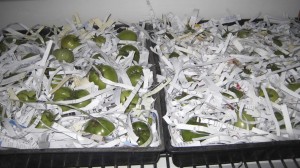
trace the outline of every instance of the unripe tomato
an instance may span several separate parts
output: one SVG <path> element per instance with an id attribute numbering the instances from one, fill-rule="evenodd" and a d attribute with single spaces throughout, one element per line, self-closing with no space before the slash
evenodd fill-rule
<path id="1" fill-rule="evenodd" d="M 94 36 L 92 40 L 99 46 L 100 46 L 106 42 L 106 38 L 104 36 L 98 35 L 99 36 Z"/>
<path id="2" fill-rule="evenodd" d="M 136 107 L 137 104 L 139 99 L 138 95 L 135 95 L 134 97 L 125 111 L 126 113 L 131 111 L 134 107 Z M 130 90 L 126 90 L 121 92 L 120 101 L 123 105 L 127 99 L 131 93 L 131 92 Z"/>
<path id="3" fill-rule="evenodd" d="M 113 123 L 106 119 L 102 117 L 95 119 L 93 119 L 89 120 L 86 125 L 84 129 L 85 132 L 97 135 L 106 136 L 110 135 L 115 129 L 115 127 Z"/>
<path id="4" fill-rule="evenodd" d="M 299 89 L 300 87 L 300 83 L 291 83 L 287 85 L 287 88 L 291 89 L 289 90 L 295 91 Z"/>
<path id="5" fill-rule="evenodd" d="M 77 99 L 81 98 L 90 94 L 87 90 L 74 90 L 72 96 L 73 94 L 73 99 Z M 82 102 L 74 104 L 72 105 L 78 108 L 81 108 L 86 106 L 91 103 L 91 102 L 90 98 L 89 100 L 86 100 Z"/>
<path id="6" fill-rule="evenodd" d="M 61 62 L 66 61 L 64 62 L 70 63 L 74 62 L 74 56 L 73 52 L 67 49 L 58 49 L 54 50 L 53 54 L 57 60 Z"/>
<path id="7" fill-rule="evenodd" d="M 188 130 L 181 130 L 181 135 L 183 139 L 184 142 L 191 141 L 194 139 L 192 138 L 197 138 L 207 136 L 210 134 L 206 132 L 195 132 Z M 201 123 L 201 122 L 200 118 L 197 122 L 198 117 L 193 117 L 185 124 L 194 125 L 203 126 L 207 127 L 207 124 Z"/>
<path id="8" fill-rule="evenodd" d="M 127 45 L 123 46 L 121 49 L 120 47 L 119 54 L 117 55 L 122 56 L 128 56 L 130 51 L 135 51 L 133 60 L 136 60 L 134 61 L 139 62 L 140 56 L 140 54 L 138 50 L 135 46 L 131 45 Z"/>
<path id="9" fill-rule="evenodd" d="M 36 127 L 37 128 L 42 128 L 44 129 L 52 126 L 54 122 L 55 118 L 55 114 L 54 116 L 50 111 L 44 111 L 41 117 L 41 120 Z M 31 121 L 34 122 L 34 120 Z"/>
<path id="10" fill-rule="evenodd" d="M 247 129 L 247 124 L 249 128 L 250 131 L 254 126 L 255 128 L 255 124 L 248 124 L 243 122 L 239 117 L 238 115 L 237 123 L 236 121 L 234 124 L 234 126 L 244 129 Z M 250 121 L 255 121 L 255 118 L 254 118 L 250 115 L 245 112 L 243 112 L 242 115 L 243 120 Z"/>
<path id="11" fill-rule="evenodd" d="M 143 74 L 143 67 L 136 65 L 129 67 L 126 72 L 128 76 L 129 77 L 131 82 L 133 86 L 137 86 L 136 85 L 141 78 L 141 77 Z"/>
<path id="12" fill-rule="evenodd" d="M 138 41 L 137 40 L 137 34 L 134 32 L 130 30 L 124 30 L 118 34 L 117 37 L 121 40 Z"/>
<path id="13" fill-rule="evenodd" d="M 66 49 L 72 50 L 82 44 L 80 44 L 80 40 L 77 36 L 70 34 L 65 36 L 61 39 L 61 48 Z"/>
<path id="14" fill-rule="evenodd" d="M 109 80 L 114 82 L 118 82 L 118 77 L 116 71 L 111 66 L 102 64 L 96 66 L 97 68 L 101 73 L 103 77 Z M 104 89 L 106 88 L 106 84 L 100 79 L 98 73 L 94 70 L 92 70 L 89 74 L 89 81 L 95 83 L 93 84 L 97 85 L 100 90 Z"/>
<path id="15" fill-rule="evenodd" d="M 269 98 L 272 102 L 275 102 L 279 97 L 278 93 L 273 89 L 269 88 L 266 88 L 267 93 Z M 264 97 L 265 97 L 263 92 L 261 88 L 259 88 L 259 96 Z"/>
<path id="16" fill-rule="evenodd" d="M 174 58 L 174 57 L 178 58 L 180 55 L 176 52 L 172 52 L 169 56 L 169 58 Z"/>
<path id="17" fill-rule="evenodd" d="M 139 146 L 140 146 L 146 143 L 149 139 L 150 137 L 151 139 L 151 134 L 152 134 L 150 129 L 148 125 L 145 123 L 141 121 L 137 121 L 137 122 L 132 123 L 132 127 L 134 132 L 138 138 L 139 138 L 137 142 Z"/>
<path id="18" fill-rule="evenodd" d="M 17 96 L 19 99 L 20 100 L 26 102 L 35 102 L 37 100 L 36 97 L 36 92 L 33 90 L 22 90 L 24 91 L 20 91 L 17 95 Z"/>
<path id="19" fill-rule="evenodd" d="M 237 37 L 242 38 L 246 38 L 250 36 L 251 32 L 251 30 L 246 29 L 242 29 L 237 32 Z"/>

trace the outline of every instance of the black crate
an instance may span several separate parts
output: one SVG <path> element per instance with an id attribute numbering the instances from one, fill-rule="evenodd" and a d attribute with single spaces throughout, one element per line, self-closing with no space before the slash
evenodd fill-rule
<path id="1" fill-rule="evenodd" d="M 296 158 L 300 158 L 300 140 L 278 141 L 271 142 L 251 143 L 237 144 L 215 145 L 204 146 L 182 147 L 175 147 L 171 145 L 171 139 L 168 128 L 168 124 L 164 121 L 163 122 L 164 135 L 166 151 L 172 158 L 173 164 L 179 167 L 207 165 L 205 166 L 213 165 L 219 165 L 221 168 L 221 164 L 232 163 L 230 164 L 241 162 L 245 163 L 248 162 L 269 161 L 274 160 L 293 159 L 295 163 L 297 163 Z M 161 105 L 162 115 L 166 115 L 166 110 L 165 91 L 161 89 L 160 93 L 161 101 Z M 159 57 L 154 53 L 154 59 L 156 62 L 156 70 L 158 74 L 162 74 L 159 66 Z M 238 22 L 242 25 L 250 19 L 243 19 Z M 236 23 L 227 23 L 229 24 L 224 24 L 224 26 L 230 26 Z M 260 21 L 264 19 L 255 19 L 254 21 Z M 208 22 L 205 20 L 200 23 Z M 156 46 L 153 43 L 152 46 Z"/>
<path id="2" fill-rule="evenodd" d="M 119 166 L 124 165 L 129 167 L 132 165 L 146 165 L 150 164 L 154 165 L 158 162 L 161 153 L 165 151 L 164 137 L 163 134 L 160 94 L 158 93 L 152 96 L 155 100 L 154 108 L 156 109 L 158 114 L 157 121 L 158 125 L 157 127 L 161 144 L 157 147 L 126 147 L 104 148 L 85 148 L 43 149 L 0 149 L 0 168 L 42 168 L 73 167 L 92 167 L 97 166 L 101 167 L 110 166 Z M 149 64 L 155 64 L 152 52 L 149 52 Z M 154 84 L 156 81 L 156 74 L 157 74 L 155 66 L 152 66 L 151 69 L 153 73 L 154 77 Z M 116 27 L 120 32 L 122 29 L 122 27 L 128 27 L 125 25 L 117 25 Z M 148 39 L 146 42 L 146 46 L 149 51 L 151 42 Z M 51 30 L 47 29 L 41 33 L 47 34 Z"/>

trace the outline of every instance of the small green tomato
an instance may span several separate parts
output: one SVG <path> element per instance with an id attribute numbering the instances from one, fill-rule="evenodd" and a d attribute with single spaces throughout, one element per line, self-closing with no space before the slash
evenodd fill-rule
<path id="1" fill-rule="evenodd" d="M 134 32 L 130 30 L 124 30 L 118 34 L 117 37 L 121 40 L 138 41 L 137 40 L 137 34 Z"/>
<path id="2" fill-rule="evenodd" d="M 92 134 L 103 136 L 109 136 L 115 129 L 115 127 L 113 123 L 105 118 L 101 117 L 100 118 L 94 119 L 89 120 L 86 125 L 84 129 L 85 132 Z"/>
<path id="3" fill-rule="evenodd" d="M 140 79 L 143 74 L 143 67 L 136 65 L 129 67 L 126 72 L 128 76 L 129 77 L 131 82 L 133 86 L 137 86 L 136 85 Z"/>
<path id="4" fill-rule="evenodd" d="M 65 36 L 61 39 L 61 48 L 66 49 L 72 50 L 82 44 L 80 44 L 80 40 L 77 36 L 70 34 Z"/>
<path id="5" fill-rule="evenodd" d="M 53 51 L 53 54 L 57 60 L 61 62 L 66 61 L 64 62 L 70 63 L 74 62 L 74 56 L 73 52 L 67 49 L 57 49 Z"/>
<path id="6" fill-rule="evenodd" d="M 118 82 L 118 77 L 116 71 L 111 66 L 102 64 L 96 66 L 97 68 L 101 73 L 103 77 L 109 80 L 114 82 Z M 97 85 L 100 90 L 104 89 L 106 88 L 106 84 L 101 80 L 98 73 L 94 70 L 91 70 L 89 74 L 89 81 L 95 83 L 93 84 Z"/>

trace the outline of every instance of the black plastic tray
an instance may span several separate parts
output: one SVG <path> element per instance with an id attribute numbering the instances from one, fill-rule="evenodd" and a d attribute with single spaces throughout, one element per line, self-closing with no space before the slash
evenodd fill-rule
<path id="1" fill-rule="evenodd" d="M 271 142 L 255 143 L 236 144 L 220 145 L 216 145 L 192 147 L 175 147 L 171 145 L 170 136 L 168 129 L 168 125 L 164 120 L 163 122 L 165 143 L 166 147 L 166 151 L 171 155 L 174 165 L 181 167 L 189 166 L 223 164 L 227 163 L 231 163 L 259 161 L 279 160 L 286 159 L 293 159 L 300 158 L 300 140 L 282 141 Z M 164 91 L 160 92 L 161 96 L 162 112 L 164 113 L 166 112 L 165 101 L 162 97 L 165 95 Z"/>
<path id="2" fill-rule="evenodd" d="M 161 153 L 165 151 L 165 147 L 164 140 L 162 122 L 162 117 L 160 101 L 160 94 L 158 93 L 152 97 L 156 100 L 154 106 L 158 113 L 158 120 L 157 118 L 158 126 L 158 130 L 161 143 L 158 147 L 126 147 L 104 148 L 77 148 L 55 149 L 0 149 L 0 168 L 43 168 L 70 167 L 86 167 L 103 166 L 138 165 L 154 164 L 158 162 Z M 152 52 L 150 52 L 148 62 L 151 64 L 155 64 Z M 150 45 L 150 41 L 146 40 L 146 48 L 150 51 Z M 155 75 L 156 74 L 156 70 L 155 66 L 152 66 L 151 69 Z M 154 81 L 156 81 L 156 76 L 154 75 Z"/>
<path id="3" fill-rule="evenodd" d="M 163 121 L 164 136 L 165 142 L 166 151 L 172 158 L 173 164 L 179 167 L 207 165 L 219 165 L 227 163 L 231 163 L 259 161 L 267 161 L 274 160 L 293 159 L 300 158 L 300 140 L 280 141 L 257 143 L 232 144 L 220 145 L 201 146 L 185 147 L 175 147 L 171 145 L 170 136 L 167 123 Z M 165 93 L 163 89 L 160 91 L 161 103 L 162 116 L 166 114 L 166 108 Z M 154 59 L 156 62 L 156 70 L 158 74 L 161 74 L 159 63 L 159 57 L 154 53 Z M 250 19 L 243 19 L 237 22 L 242 25 Z M 227 23 L 229 24 L 223 24 L 226 26 L 230 26 L 236 23 Z M 260 21 L 264 19 L 256 19 L 253 21 Z M 203 23 L 208 20 L 205 20 L 200 22 Z"/>

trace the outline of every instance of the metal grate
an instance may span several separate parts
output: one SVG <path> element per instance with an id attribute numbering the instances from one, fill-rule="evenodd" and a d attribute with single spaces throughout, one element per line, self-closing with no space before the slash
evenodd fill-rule
<path id="1" fill-rule="evenodd" d="M 104 166 L 98 168 L 100 168 L 300 168 L 299 166 L 300 162 L 300 158 L 285 159 L 277 160 L 260 161 L 250 162 L 229 163 L 225 164 L 209 165 L 196 166 L 180 167 L 175 166 L 172 162 L 172 157 L 168 154 L 164 153 L 160 155 L 160 157 L 159 161 L 155 164 L 136 165 L 118 166 Z M 92 167 L 97 168 L 99 167 Z"/>

